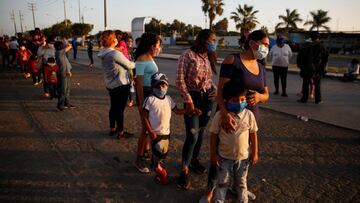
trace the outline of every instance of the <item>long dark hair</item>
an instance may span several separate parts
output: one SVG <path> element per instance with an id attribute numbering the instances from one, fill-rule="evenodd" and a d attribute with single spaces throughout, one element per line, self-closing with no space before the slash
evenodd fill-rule
<path id="1" fill-rule="evenodd" d="M 190 48 L 192 51 L 198 54 L 202 54 L 206 52 L 207 52 L 208 58 L 209 59 L 212 71 L 216 74 L 216 65 L 217 59 L 216 52 L 212 52 L 208 51 L 208 44 L 207 40 L 209 39 L 212 34 L 215 34 L 215 32 L 209 29 L 203 29 L 198 34 L 194 43 Z"/>
<path id="2" fill-rule="evenodd" d="M 247 38 L 244 46 L 245 50 L 247 50 L 251 47 L 250 46 L 249 44 L 250 40 L 256 41 L 259 41 L 265 38 L 266 37 L 268 37 L 268 35 L 264 30 L 260 29 L 261 30 L 256 30 L 249 34 Z"/>
<path id="3" fill-rule="evenodd" d="M 153 33 L 146 32 L 148 33 L 143 33 L 141 37 L 139 45 L 136 50 L 135 53 L 135 58 L 134 56 L 135 61 L 136 61 L 138 57 L 146 53 L 150 50 L 153 45 L 157 45 L 156 44 L 159 40 L 161 44 L 161 40 L 160 36 Z"/>

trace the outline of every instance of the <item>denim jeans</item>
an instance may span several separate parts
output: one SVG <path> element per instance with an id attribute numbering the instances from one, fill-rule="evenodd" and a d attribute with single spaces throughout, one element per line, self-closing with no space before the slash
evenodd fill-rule
<path id="1" fill-rule="evenodd" d="M 64 106 L 69 104 L 70 100 L 70 90 L 71 82 L 70 77 L 64 77 L 60 76 L 59 78 L 58 76 L 59 82 L 59 87 L 58 92 L 59 90 L 58 99 L 58 106 L 64 107 Z"/>
<path id="2" fill-rule="evenodd" d="M 247 203 L 248 201 L 247 186 L 247 177 L 249 165 L 249 159 L 241 160 L 235 160 L 221 159 L 218 169 L 217 183 L 215 191 L 215 203 L 221 203 L 225 201 L 227 191 L 230 186 L 231 182 L 231 178 L 233 178 L 234 185 L 235 185 L 238 197 L 238 202 L 242 202 Z"/>
<path id="3" fill-rule="evenodd" d="M 203 134 L 210 117 L 213 104 L 213 100 L 209 100 L 208 93 L 200 92 L 190 92 L 193 102 L 194 106 L 202 111 L 202 114 L 199 116 L 194 116 L 184 115 L 185 124 L 186 132 L 186 137 L 183 148 L 182 153 L 182 167 L 188 167 L 190 163 L 192 158 L 198 159 L 200 155 L 200 149 L 202 144 Z"/>

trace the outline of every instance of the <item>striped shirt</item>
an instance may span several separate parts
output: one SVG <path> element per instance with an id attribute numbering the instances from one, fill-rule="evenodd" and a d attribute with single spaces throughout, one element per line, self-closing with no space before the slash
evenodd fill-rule
<path id="1" fill-rule="evenodd" d="M 176 80 L 176 84 L 183 98 L 185 103 L 192 103 L 192 99 L 189 92 L 194 91 L 199 92 L 208 90 L 215 86 L 212 80 L 212 71 L 211 66 L 206 53 L 202 54 L 198 54 L 194 52 L 190 49 L 188 49 L 181 55 L 178 61 L 177 73 Z"/>

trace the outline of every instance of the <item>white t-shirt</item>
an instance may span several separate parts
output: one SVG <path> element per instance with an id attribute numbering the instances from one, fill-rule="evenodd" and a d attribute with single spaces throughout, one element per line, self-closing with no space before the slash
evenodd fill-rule
<path id="1" fill-rule="evenodd" d="M 11 49 L 13 49 L 18 50 L 19 45 L 17 41 L 15 40 L 11 41 L 10 40 L 9 47 Z"/>
<path id="2" fill-rule="evenodd" d="M 274 45 L 271 49 L 269 56 L 271 57 L 272 61 L 272 66 L 288 67 L 290 58 L 291 58 L 292 54 L 291 48 L 286 44 L 284 44 L 284 46 L 280 48 L 278 45 Z"/>
<path id="3" fill-rule="evenodd" d="M 143 108 L 145 109 L 149 112 L 148 117 L 151 127 L 156 134 L 159 135 L 169 135 L 170 133 L 170 122 L 172 110 L 176 107 L 176 103 L 173 101 L 169 95 L 167 95 L 162 99 L 159 98 L 153 95 L 151 95 L 145 99 Z"/>
<path id="4" fill-rule="evenodd" d="M 241 160 L 249 158 L 249 134 L 253 133 L 258 131 L 257 123 L 253 114 L 250 110 L 246 109 L 239 113 L 240 114 L 235 114 L 235 118 L 237 123 L 237 129 L 231 133 L 227 133 L 222 129 L 221 124 L 221 117 L 220 110 L 216 113 L 211 124 L 210 131 L 211 133 L 218 134 L 219 140 L 218 150 L 218 154 L 222 157 L 226 159 L 233 160 Z"/>

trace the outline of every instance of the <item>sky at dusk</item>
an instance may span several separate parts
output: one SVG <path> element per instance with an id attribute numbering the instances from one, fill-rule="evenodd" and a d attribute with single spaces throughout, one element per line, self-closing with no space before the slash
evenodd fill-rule
<path id="1" fill-rule="evenodd" d="M 216 17 L 215 22 L 227 17 L 229 21 L 229 31 L 235 31 L 235 24 L 230 18 L 231 12 L 235 11 L 239 4 L 246 4 L 251 5 L 260 12 L 256 15 L 259 22 L 258 28 L 264 25 L 272 32 L 275 26 L 279 21 L 278 16 L 282 14 L 285 15 L 285 8 L 297 9 L 301 18 L 305 21 L 308 17 L 310 20 L 310 11 L 321 9 L 329 11 L 329 15 L 332 19 L 328 25 L 332 31 L 360 31 L 360 0 L 224 0 L 225 5 L 223 15 Z M 108 29 L 119 29 L 125 31 L 131 31 L 131 22 L 134 17 L 141 17 L 146 16 L 158 18 L 163 23 L 170 23 L 175 19 L 179 20 L 185 23 L 205 27 L 205 18 L 201 8 L 201 0 L 107 0 Z M 33 29 L 33 20 L 31 11 L 28 8 L 28 3 L 36 3 L 35 19 L 37 27 L 45 28 L 53 24 L 64 20 L 64 7 L 63 0 L 0 0 L 0 35 L 5 34 L 14 34 L 14 25 L 10 17 L 12 10 L 14 10 L 18 33 L 20 30 L 19 9 L 23 13 L 24 17 L 23 26 L 24 30 L 28 30 Z M 104 29 L 104 0 L 80 0 L 80 14 L 84 16 L 84 22 L 94 24 L 94 28 L 92 34 Z M 79 11 L 78 0 L 66 0 L 67 18 L 74 22 L 79 22 Z M 303 23 L 299 23 L 297 27 L 303 27 Z"/>

